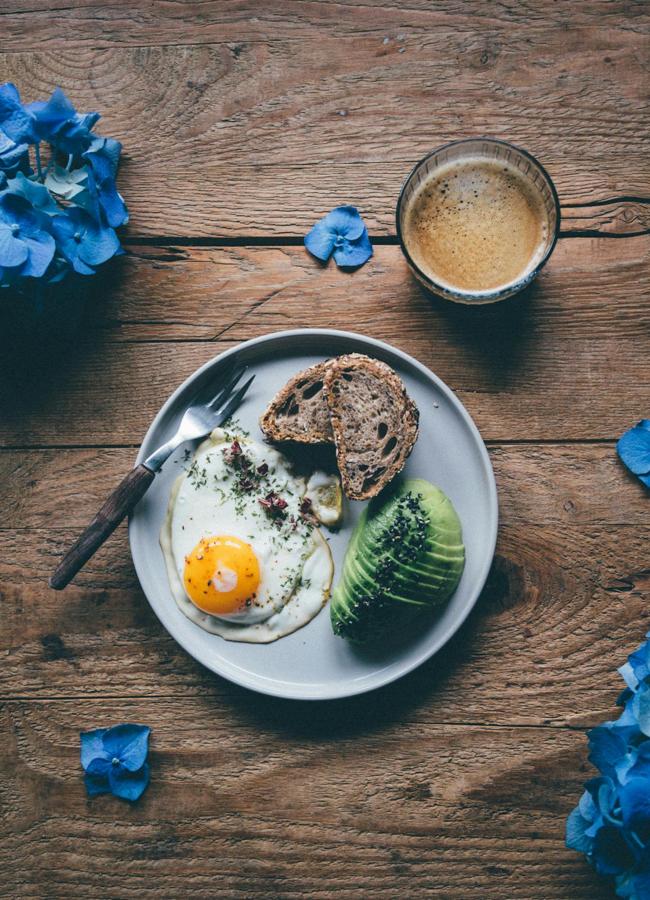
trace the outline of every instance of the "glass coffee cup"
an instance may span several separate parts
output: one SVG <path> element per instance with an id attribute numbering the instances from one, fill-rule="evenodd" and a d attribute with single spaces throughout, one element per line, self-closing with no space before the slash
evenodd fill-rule
<path id="1" fill-rule="evenodd" d="M 403 253 L 415 277 L 431 292 L 450 300 L 471 305 L 493 303 L 510 297 L 525 288 L 536 278 L 553 251 L 560 229 L 560 206 L 556 189 L 546 170 L 531 154 L 506 142 L 488 138 L 460 140 L 443 146 L 422 158 L 407 178 L 399 197 L 396 212 L 397 233 Z"/>

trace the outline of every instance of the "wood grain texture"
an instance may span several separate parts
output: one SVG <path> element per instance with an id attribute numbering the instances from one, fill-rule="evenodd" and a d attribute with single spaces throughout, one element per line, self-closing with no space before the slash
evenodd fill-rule
<path id="1" fill-rule="evenodd" d="M 648 398 L 647 336 L 650 323 L 647 237 L 619 241 L 563 240 L 546 270 L 525 296 L 490 309 L 466 309 L 428 297 L 414 284 L 398 247 L 379 246 L 372 261 L 352 277 L 330 265 L 324 270 L 301 248 L 142 248 L 116 269 L 89 306 L 89 327 L 61 358 L 48 361 L 36 350 L 21 356 L 28 369 L 10 370 L 0 383 L 0 442 L 11 446 L 139 443 L 155 413 L 174 388 L 200 365 L 240 341 L 272 331 L 308 326 L 333 327 L 361 332 L 394 343 L 427 364 L 455 390 L 488 440 L 614 439 L 642 415 Z M 29 375 L 34 388 L 25 387 Z"/>
<path id="2" fill-rule="evenodd" d="M 22 14 L 20 3 L 3 7 L 0 77 L 20 84 L 29 101 L 62 84 L 80 107 L 102 110 L 104 132 L 124 141 L 126 155 L 119 183 L 132 212 L 131 233 L 143 235 L 303 235 L 318 217 L 342 201 L 359 206 L 373 234 L 394 234 L 394 207 L 401 184 L 413 164 L 430 149 L 455 138 L 488 134 L 506 138 L 529 149 L 548 167 L 564 202 L 585 202 L 619 196 L 650 197 L 647 76 L 649 13 L 643 5 L 617 2 L 582 3 L 570 13 L 549 0 L 539 3 L 503 2 L 495 9 L 457 0 L 436 4 L 284 2 L 270 6 L 261 3 L 140 3 L 32 5 Z"/>
<path id="3" fill-rule="evenodd" d="M 610 894 L 580 858 L 562 848 L 562 823 L 589 768 L 585 762 L 583 734 L 564 730 L 432 726 L 420 708 L 372 708 L 359 717 L 355 710 L 309 704 L 240 706 L 234 714 L 208 692 L 153 706 L 145 701 L 105 702 L 102 712 L 106 720 L 148 721 L 152 726 L 152 785 L 135 807 L 106 796 L 87 800 L 79 774 L 78 730 L 98 724 L 94 703 L 7 703 L 1 713 L 7 740 L 0 750 L 0 758 L 8 775 L 1 788 L 7 811 L 0 826 L 3 854 L 13 862 L 2 874 L 8 896 L 112 896 L 134 900 L 157 897 L 333 897 L 466 897 L 469 886 L 493 899 L 543 897 L 599 900 Z"/>

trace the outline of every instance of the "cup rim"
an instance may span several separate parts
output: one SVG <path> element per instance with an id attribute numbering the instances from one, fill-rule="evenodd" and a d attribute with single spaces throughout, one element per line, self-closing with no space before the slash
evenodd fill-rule
<path id="1" fill-rule="evenodd" d="M 418 160 L 411 169 L 402 183 L 395 211 L 396 232 L 400 247 L 410 267 L 420 281 L 431 291 L 441 297 L 470 305 L 479 305 L 493 302 L 510 297 L 519 292 L 535 279 L 550 258 L 560 234 L 561 224 L 561 208 L 558 194 L 554 182 L 547 170 L 535 156 L 524 148 L 502 139 L 485 136 L 480 136 L 460 139 L 448 142 L 433 149 Z M 400 217 L 406 188 L 418 169 L 429 159 L 444 150 L 461 145 L 481 141 L 507 147 L 516 151 L 532 162 L 540 171 L 550 189 L 556 212 L 556 223 L 551 242 L 538 264 L 518 281 L 502 287 L 485 291 L 465 291 L 440 284 L 424 272 L 413 259 L 406 245 L 400 222 Z"/>

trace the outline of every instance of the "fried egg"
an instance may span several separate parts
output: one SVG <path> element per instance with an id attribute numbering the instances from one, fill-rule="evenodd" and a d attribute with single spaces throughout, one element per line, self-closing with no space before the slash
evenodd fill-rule
<path id="1" fill-rule="evenodd" d="M 219 428 L 199 445 L 188 468 L 174 483 L 160 540 L 172 593 L 182 612 L 200 627 L 234 642 L 268 643 L 293 632 L 313 619 L 329 598 L 334 568 L 329 546 L 318 529 L 318 521 L 334 521 L 341 511 L 335 508 L 341 490 L 336 477 L 321 475 L 310 485 L 315 502 L 307 493 L 307 481 L 293 472 L 289 463 L 278 451 L 242 435 L 233 435 Z"/>

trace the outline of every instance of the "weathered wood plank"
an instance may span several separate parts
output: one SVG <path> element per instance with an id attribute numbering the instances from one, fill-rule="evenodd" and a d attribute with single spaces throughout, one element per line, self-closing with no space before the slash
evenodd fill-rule
<path id="1" fill-rule="evenodd" d="M 646 76 L 648 10 L 622 3 L 582 4 L 571 25 L 555 4 L 501 4 L 498 14 L 479 3 L 362 6 L 352 3 L 282 3 L 267 11 L 252 3 L 145 4 L 121 3 L 34 9 L 29 17 L 10 7 L 1 18 L 5 52 L 0 58 L 0 78 L 15 81 L 30 100 L 61 83 L 79 106 L 103 111 L 103 129 L 124 141 L 126 158 L 119 182 L 132 211 L 132 234 L 215 236 L 304 234 L 318 216 L 343 201 L 359 205 L 373 233 L 393 234 L 394 205 L 403 179 L 415 161 L 438 144 L 461 137 L 488 134 L 505 137 L 530 149 L 547 165 L 565 202 L 585 202 L 623 195 L 650 197 Z"/>
<path id="2" fill-rule="evenodd" d="M 645 412 L 648 377 L 647 337 L 650 320 L 647 280 L 648 239 L 636 238 L 624 241 L 564 240 L 548 267 L 526 296 L 490 309 L 466 309 L 427 297 L 412 281 L 397 246 L 377 246 L 375 259 L 352 276 L 331 265 L 324 270 L 300 247 L 264 248 L 144 248 L 117 270 L 113 288 L 104 284 L 90 306 L 90 321 L 81 338 L 59 359 L 49 360 L 37 349 L 19 349 L 20 369 L 7 371 L 0 383 L 0 440 L 4 445 L 117 444 L 136 443 L 171 390 L 202 363 L 241 340 L 285 328 L 316 326 L 354 330 L 395 343 L 427 364 L 457 392 L 488 440 L 615 439 Z"/>
<path id="3" fill-rule="evenodd" d="M 614 444 L 508 445 L 495 444 L 488 447 L 499 490 L 501 524 L 570 525 L 645 525 L 648 520 L 648 495 L 638 479 L 631 477 L 617 458 Z M 0 482 L 3 486 L 0 502 L 0 530 L 30 531 L 36 529 L 84 528 L 112 488 L 134 464 L 134 449 L 100 449 L 0 450 Z"/>
<path id="4" fill-rule="evenodd" d="M 355 700 L 354 708 L 412 705 L 425 710 L 430 722 L 585 726 L 610 717 L 621 684 L 615 669 L 648 631 L 650 577 L 647 568 L 648 525 L 620 526 L 515 523 L 502 526 L 493 572 L 477 608 L 457 637 L 429 663 L 375 697 Z M 242 703 L 260 706 L 260 699 L 206 673 L 163 630 L 140 591 L 130 560 L 125 529 L 120 529 L 63 594 L 49 590 L 46 579 L 76 531 L 57 524 L 66 517 L 61 512 L 48 529 L 0 531 L 0 577 L 2 605 L 0 696 L 8 698 L 123 697 L 188 697 L 197 691 L 211 695 L 233 713 Z"/>
<path id="5" fill-rule="evenodd" d="M 583 733 L 541 729 L 431 727 L 424 708 L 405 706 L 358 709 L 312 704 L 242 703 L 226 709 L 208 688 L 180 701 L 140 701 L 6 704 L 1 714 L 7 741 L 2 743 L 4 814 L 0 858 L 7 895 L 67 897 L 72 893 L 130 898 L 177 897 L 344 897 L 463 897 L 516 898 L 547 897 L 592 900 L 610 895 L 581 858 L 562 848 L 564 818 L 573 805 L 589 772 Z M 78 761 L 78 730 L 125 720 L 152 725 L 152 785 L 133 808 L 111 797 L 86 799 Z"/>
<path id="6" fill-rule="evenodd" d="M 562 211 L 562 233 L 565 237 L 602 236 L 622 237 L 643 235 L 650 232 L 650 199 L 642 200 L 630 198 L 614 199 L 594 205 L 566 205 Z"/>

